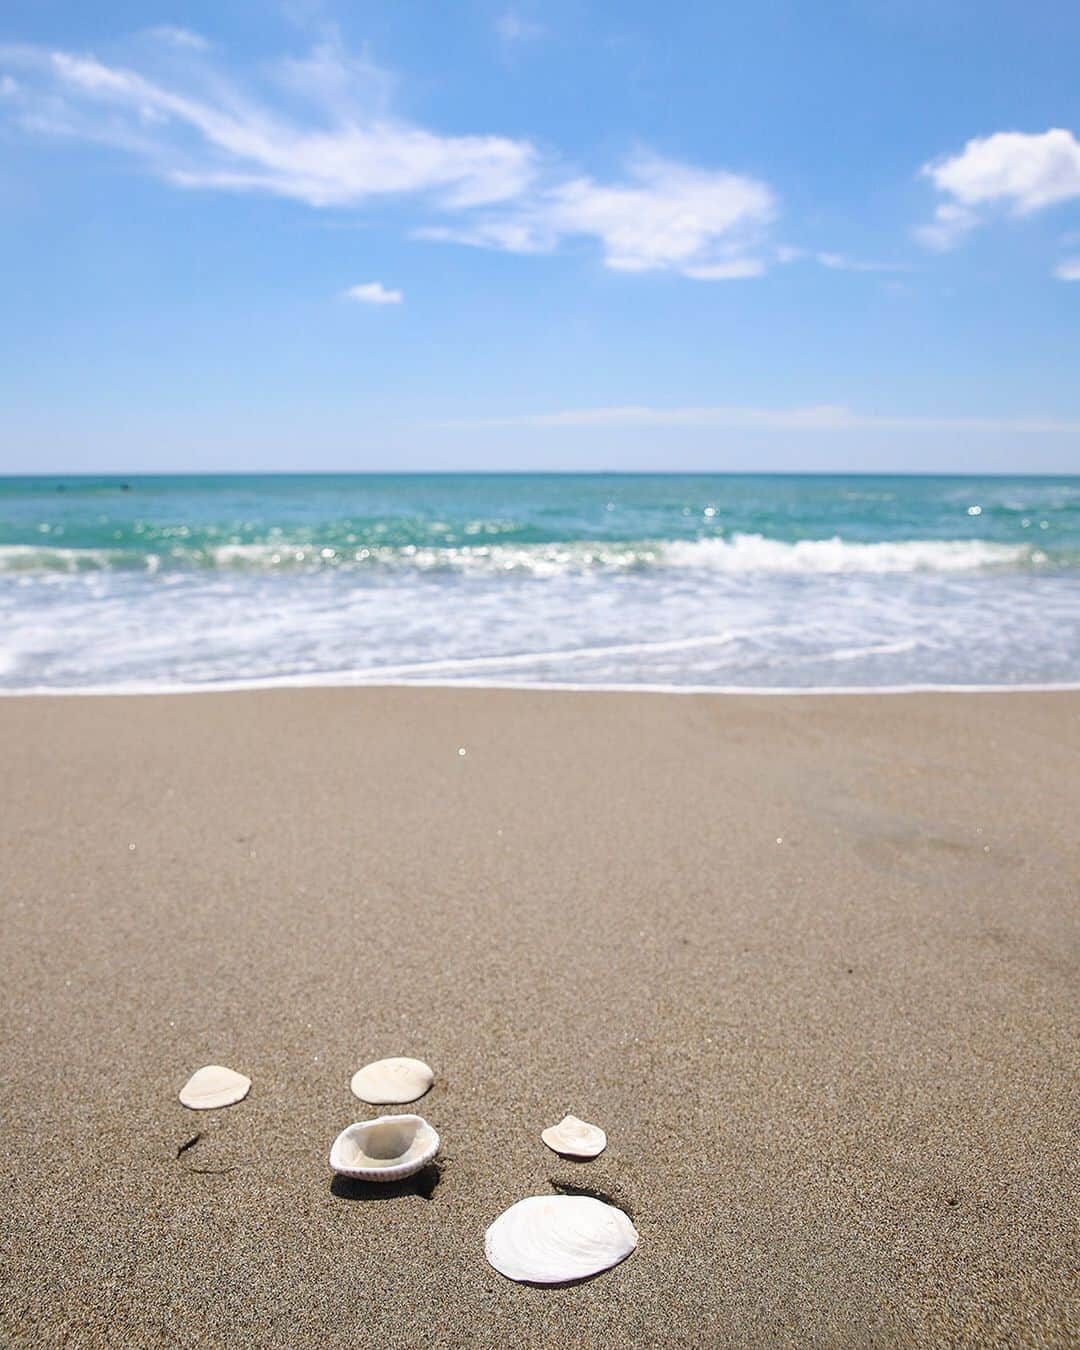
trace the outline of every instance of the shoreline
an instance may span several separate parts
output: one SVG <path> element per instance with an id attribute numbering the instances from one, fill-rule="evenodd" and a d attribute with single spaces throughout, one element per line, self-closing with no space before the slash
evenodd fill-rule
<path id="1" fill-rule="evenodd" d="M 476 690 L 576 693 L 647 694 L 691 696 L 757 697 L 886 697 L 928 695 L 1045 694 L 1080 692 L 1080 681 L 1049 683 L 989 684 L 931 684 L 848 686 L 805 686 L 675 685 L 642 683 L 394 680 L 350 679 L 344 673 L 336 672 L 323 677 L 307 675 L 216 682 L 212 684 L 190 684 L 65 687 L 53 686 L 34 686 L 23 689 L 0 689 L 0 698 L 134 698 L 290 690 Z"/>
<path id="2" fill-rule="evenodd" d="M 59 1343 L 575 1345 L 1067 1345 L 1076 1342 L 1072 1122 L 1076 1113 L 1080 744 L 1080 691 L 817 698 L 582 696 L 551 690 L 360 686 L 182 696 L 0 700 L 4 872 L 0 909 L 10 960 L 0 995 L 0 1124 L 9 1201 L 0 1214 L 0 1338 L 15 1346 Z M 601 1192 L 631 1215 L 641 1243 L 624 1263 L 582 1284 L 545 1290 L 506 1281 L 484 1261 L 484 1229 L 514 1201 L 566 1187 Z M 349 1078 L 362 1063 L 400 1053 L 431 1063 L 437 1081 L 414 1107 L 443 1137 L 436 1172 L 373 1197 L 332 1182 L 326 1150 L 348 1122 L 381 1114 L 350 1096 Z M 205 1063 L 225 1064 L 253 1080 L 249 1096 L 226 1110 L 193 1114 L 176 1099 L 189 1074 Z M 556 1158 L 538 1136 L 568 1111 L 605 1129 L 609 1146 L 588 1164 Z"/>

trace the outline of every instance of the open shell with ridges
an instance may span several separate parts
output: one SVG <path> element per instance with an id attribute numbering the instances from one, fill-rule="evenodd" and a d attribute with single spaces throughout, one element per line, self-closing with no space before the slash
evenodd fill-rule
<path id="1" fill-rule="evenodd" d="M 332 1170 L 342 1175 L 367 1181 L 386 1182 L 399 1180 L 420 1170 L 436 1156 L 440 1142 L 438 1134 L 423 1117 L 412 1114 L 383 1116 L 349 1125 L 335 1139 L 330 1151 L 329 1164 Z"/>

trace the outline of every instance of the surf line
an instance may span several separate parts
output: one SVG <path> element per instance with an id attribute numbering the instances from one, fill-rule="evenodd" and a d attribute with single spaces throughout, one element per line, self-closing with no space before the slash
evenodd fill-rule
<path id="1" fill-rule="evenodd" d="M 350 678 L 359 680 L 440 671 L 479 669 L 494 666 L 526 666 L 542 662 L 563 662 L 588 658 L 686 650 L 703 647 L 726 645 L 740 637 L 749 635 L 751 630 L 732 630 L 725 633 L 661 641 L 618 644 L 468 658 L 449 658 L 433 661 L 370 667 L 349 671 Z M 776 631 L 763 627 L 751 631 L 758 632 Z"/>
<path id="2" fill-rule="evenodd" d="M 1000 684 L 947 684 L 770 686 L 492 680 L 367 680 L 359 682 L 341 672 L 323 676 L 302 675 L 226 680 L 210 683 L 137 684 L 85 686 L 36 686 L 0 688 L 0 698 L 41 697 L 151 697 L 310 689 L 479 691 L 488 690 L 541 693 L 646 694 L 739 697 L 810 697 L 942 694 L 1055 694 L 1080 692 L 1080 682 Z"/>

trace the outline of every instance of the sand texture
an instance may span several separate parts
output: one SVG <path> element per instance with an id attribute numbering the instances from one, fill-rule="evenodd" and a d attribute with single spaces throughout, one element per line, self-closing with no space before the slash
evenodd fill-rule
<path id="1" fill-rule="evenodd" d="M 3 979 L 1 1339 L 14 1345 L 527 1346 L 886 1346 L 1077 1345 L 1080 1335 L 1075 1296 L 1080 693 L 773 698 L 389 689 L 272 691 L 141 698 L 21 698 L 0 701 Z M 484 1262 L 483 1230 L 511 1202 L 560 1187 L 588 1188 L 627 1209 L 641 1237 L 626 1263 L 579 1286 L 542 1289 L 508 1283 Z M 381 1113 L 350 1096 L 349 1078 L 364 1062 L 388 1055 L 419 1056 L 437 1071 L 435 1087 L 415 1106 L 443 1136 L 439 1167 L 384 1191 L 330 1180 L 328 1146 L 347 1122 Z M 254 1081 L 244 1102 L 212 1113 L 186 1111 L 176 1093 L 196 1067 L 227 1064 Z M 608 1149 L 591 1163 L 556 1158 L 538 1136 L 569 1111 L 607 1130 Z"/>

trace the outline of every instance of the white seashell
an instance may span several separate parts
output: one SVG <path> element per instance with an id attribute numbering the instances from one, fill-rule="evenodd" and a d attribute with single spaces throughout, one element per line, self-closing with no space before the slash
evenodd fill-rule
<path id="1" fill-rule="evenodd" d="M 541 1136 L 544 1143 L 555 1152 L 567 1156 L 585 1158 L 595 1157 L 606 1148 L 606 1135 L 603 1130 L 572 1115 L 567 1115 L 557 1124 L 542 1131 Z"/>
<path id="2" fill-rule="evenodd" d="M 399 1104 L 413 1101 L 426 1094 L 434 1080 L 434 1073 L 424 1061 L 405 1057 L 393 1057 L 368 1064 L 353 1075 L 350 1089 L 360 1099 L 371 1104 Z"/>
<path id="3" fill-rule="evenodd" d="M 192 1109 L 205 1110 L 223 1107 L 237 1103 L 247 1095 L 251 1086 L 250 1079 L 224 1066 L 210 1065 L 197 1070 L 180 1091 L 179 1098 L 182 1104 Z"/>
<path id="4" fill-rule="evenodd" d="M 332 1170 L 346 1176 L 372 1181 L 387 1182 L 404 1178 L 418 1171 L 434 1158 L 440 1143 L 438 1133 L 419 1115 L 405 1114 L 383 1116 L 373 1120 L 357 1122 L 349 1126 L 338 1135 L 330 1149 L 329 1164 Z"/>
<path id="5" fill-rule="evenodd" d="M 485 1232 L 485 1253 L 490 1264 L 503 1275 L 515 1281 L 548 1284 L 582 1279 L 618 1264 L 635 1249 L 639 1237 L 629 1217 L 616 1207 L 585 1195 L 536 1196 L 521 1200 L 502 1213 Z"/>

